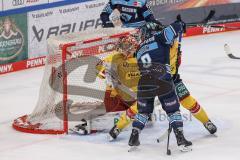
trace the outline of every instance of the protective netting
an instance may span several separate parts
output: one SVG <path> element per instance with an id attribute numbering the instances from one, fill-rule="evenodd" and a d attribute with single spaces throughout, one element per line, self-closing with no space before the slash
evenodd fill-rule
<path id="1" fill-rule="evenodd" d="M 102 103 L 104 99 L 105 87 L 105 82 L 96 76 L 96 64 L 102 59 L 108 55 L 111 54 L 118 39 L 123 36 L 128 36 L 129 33 L 136 32 L 131 29 L 113 28 L 115 29 L 101 29 L 91 32 L 68 34 L 57 37 L 53 37 L 48 40 L 48 54 L 46 60 L 45 70 L 39 94 L 39 98 L 36 106 L 32 113 L 33 114 L 23 116 L 15 120 L 13 124 L 14 128 L 21 131 L 35 133 L 48 133 L 53 134 L 64 133 L 67 131 L 68 127 L 66 123 L 79 120 L 81 117 L 67 113 L 66 112 L 73 104 L 80 103 L 80 104 L 87 103 Z"/>

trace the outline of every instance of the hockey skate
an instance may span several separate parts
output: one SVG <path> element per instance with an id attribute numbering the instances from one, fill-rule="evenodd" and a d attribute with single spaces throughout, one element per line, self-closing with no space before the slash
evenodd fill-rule
<path id="1" fill-rule="evenodd" d="M 130 152 L 131 152 L 137 149 L 140 144 L 139 137 L 139 131 L 140 133 L 139 129 L 135 128 L 133 128 L 132 131 L 129 141 L 129 143 L 128 143 L 130 147 L 131 148 L 127 151 Z"/>
<path id="2" fill-rule="evenodd" d="M 179 150 L 183 152 L 187 152 L 192 150 L 191 148 L 192 144 L 193 143 L 185 139 L 184 135 L 183 134 L 183 130 L 181 129 L 174 129 L 174 132 L 176 137 L 177 143 Z"/>
<path id="3" fill-rule="evenodd" d="M 111 141 L 115 140 L 120 133 L 120 131 L 115 124 L 114 126 L 109 132 L 109 141 Z"/>
<path id="4" fill-rule="evenodd" d="M 215 134 L 217 132 L 217 128 L 210 120 L 204 124 L 204 127 L 208 130 L 210 134 Z"/>
<path id="5" fill-rule="evenodd" d="M 85 135 L 90 134 L 90 129 L 88 125 L 88 122 L 84 119 L 82 120 L 81 120 L 80 124 L 76 125 L 74 128 L 70 129 L 69 129 L 72 133 L 76 133 L 80 135 Z"/>

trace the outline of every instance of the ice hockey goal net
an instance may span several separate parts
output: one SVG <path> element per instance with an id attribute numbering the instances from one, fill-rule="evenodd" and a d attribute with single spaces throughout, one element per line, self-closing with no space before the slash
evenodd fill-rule
<path id="1" fill-rule="evenodd" d="M 98 29 L 93 32 L 77 33 L 54 37 L 48 39 L 48 54 L 46 59 L 45 70 L 39 94 L 39 98 L 35 108 L 31 114 L 22 116 L 14 120 L 13 124 L 13 128 L 23 132 L 43 134 L 62 134 L 68 132 L 69 118 L 69 107 L 73 103 L 77 102 L 82 103 L 95 103 L 102 102 L 104 98 L 105 82 L 96 77 L 96 73 L 95 66 L 99 61 L 101 59 L 112 53 L 114 46 L 119 38 L 136 32 L 132 29 L 114 28 L 112 29 Z"/>

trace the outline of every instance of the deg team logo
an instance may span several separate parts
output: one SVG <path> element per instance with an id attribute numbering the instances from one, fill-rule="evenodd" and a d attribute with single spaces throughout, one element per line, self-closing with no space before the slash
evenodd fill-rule
<path id="1" fill-rule="evenodd" d="M 23 34 L 19 28 L 18 28 L 14 22 L 14 20 L 9 17 L 3 18 L 5 19 L 0 20 L 0 61 L 6 61 L 11 60 L 18 56 L 21 52 L 23 48 L 24 44 L 24 38 Z"/>

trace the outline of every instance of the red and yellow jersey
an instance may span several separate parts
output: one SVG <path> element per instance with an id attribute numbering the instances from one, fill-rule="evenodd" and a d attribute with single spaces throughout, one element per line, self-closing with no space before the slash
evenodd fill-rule
<path id="1" fill-rule="evenodd" d="M 137 89 L 138 82 L 140 77 L 140 72 L 138 68 L 137 59 L 133 57 L 127 57 L 124 55 L 117 52 L 114 52 L 114 53 L 110 55 L 97 64 L 96 68 L 98 71 L 98 77 L 103 78 L 105 78 L 106 67 L 104 66 L 109 65 L 111 65 L 111 68 L 113 68 L 116 74 L 118 79 L 121 83 L 123 85 L 127 87 L 136 93 Z M 119 88 L 115 88 L 115 89 L 117 93 L 116 94 L 120 96 L 124 101 L 132 101 L 132 100 L 131 96 L 120 89 Z M 109 89 L 109 87 L 106 88 Z"/>

